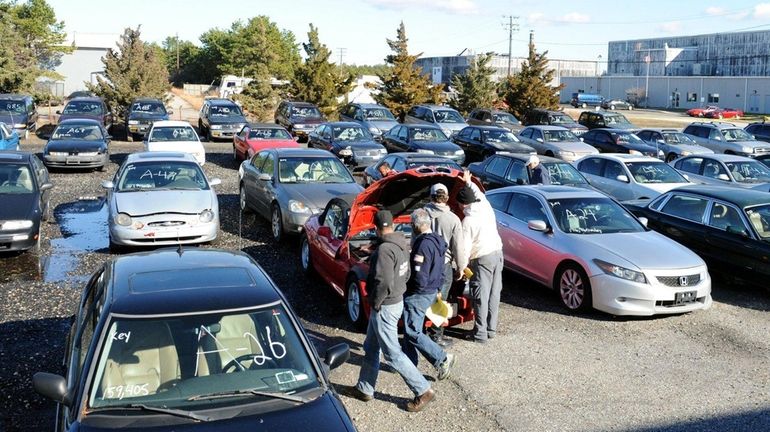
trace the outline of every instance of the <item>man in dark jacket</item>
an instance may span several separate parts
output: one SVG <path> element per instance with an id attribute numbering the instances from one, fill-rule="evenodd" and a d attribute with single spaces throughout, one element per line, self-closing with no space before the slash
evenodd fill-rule
<path id="1" fill-rule="evenodd" d="M 405 335 L 403 345 L 403 351 L 416 367 L 418 360 L 418 351 L 437 369 L 439 381 L 448 378 L 455 360 L 455 355 L 447 353 L 434 341 L 423 332 L 426 310 L 435 302 L 438 292 L 444 281 L 444 260 L 447 248 L 447 244 L 441 236 L 431 231 L 432 220 L 430 214 L 424 209 L 416 209 L 411 216 L 414 239 L 410 258 L 411 268 L 411 276 L 407 285 L 407 291 L 404 301 L 404 325 Z"/>
<path id="2" fill-rule="evenodd" d="M 370 268 L 367 280 L 368 296 L 371 308 L 366 338 L 363 345 L 365 353 L 357 385 L 353 389 L 353 396 L 365 402 L 372 400 L 380 365 L 380 352 L 382 352 L 386 361 L 399 373 L 415 396 L 407 405 L 407 410 L 411 412 L 421 411 L 427 404 L 435 398 L 435 392 L 417 368 L 402 351 L 398 341 L 398 323 L 403 311 L 403 298 L 410 273 L 408 258 L 408 242 L 401 232 L 394 232 L 392 214 L 386 210 L 380 210 L 375 216 L 374 221 L 380 242 L 370 259 Z"/>
<path id="3" fill-rule="evenodd" d="M 542 165 L 539 158 L 535 155 L 529 157 L 526 165 L 529 170 L 530 174 L 530 184 L 536 185 L 539 184 L 546 185 L 550 185 L 551 183 L 550 173 L 548 172 L 547 168 Z"/>

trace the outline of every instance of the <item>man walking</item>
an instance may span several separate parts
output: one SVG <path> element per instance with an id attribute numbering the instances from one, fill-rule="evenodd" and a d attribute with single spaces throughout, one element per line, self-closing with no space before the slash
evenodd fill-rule
<path id="1" fill-rule="evenodd" d="M 435 398 L 435 392 L 420 372 L 402 351 L 398 341 L 398 323 L 403 311 L 403 298 L 410 273 L 408 258 L 408 242 L 401 232 L 394 232 L 392 214 L 386 210 L 376 212 L 374 222 L 380 242 L 370 259 L 370 268 L 367 280 L 371 310 L 364 346 L 365 354 L 357 385 L 352 390 L 353 396 L 365 402 L 370 401 L 373 397 L 380 365 L 380 352 L 382 352 L 386 361 L 399 373 L 415 396 L 407 405 L 407 411 L 414 412 L 420 411 Z"/>
<path id="2" fill-rule="evenodd" d="M 500 297 L 502 286 L 502 271 L 503 265 L 502 242 L 497 230 L 496 218 L 492 207 L 478 187 L 471 180 L 471 173 L 466 170 L 463 175 L 466 185 L 458 194 L 457 201 L 464 206 L 465 217 L 462 222 L 465 239 L 465 251 L 463 263 L 467 262 L 473 274 L 470 280 L 470 291 L 474 300 L 475 322 L 473 333 L 474 342 L 485 343 L 496 335 Z"/>
<path id="3" fill-rule="evenodd" d="M 444 259 L 447 247 L 446 242 L 438 235 L 431 231 L 431 217 L 425 209 L 416 209 L 411 216 L 414 240 L 410 257 L 411 269 L 411 276 L 407 284 L 407 291 L 404 300 L 404 328 L 405 334 L 403 348 L 404 353 L 412 362 L 416 366 L 418 362 L 418 350 L 438 371 L 437 380 L 444 380 L 449 376 L 456 357 L 452 354 L 448 354 L 435 342 L 423 332 L 426 310 L 435 302 L 438 291 L 444 281 Z"/>

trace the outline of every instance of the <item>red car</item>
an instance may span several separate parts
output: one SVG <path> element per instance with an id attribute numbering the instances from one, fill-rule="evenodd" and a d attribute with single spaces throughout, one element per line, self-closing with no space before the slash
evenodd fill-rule
<path id="1" fill-rule="evenodd" d="M 711 118 L 721 119 L 726 118 L 734 118 L 738 119 L 744 115 L 744 113 L 742 110 L 727 108 L 721 108 L 716 110 L 705 113 L 704 117 Z"/>
<path id="2" fill-rule="evenodd" d="M 464 185 L 461 171 L 443 168 L 421 167 L 382 178 L 351 200 L 335 198 L 330 201 L 322 213 L 309 218 L 305 224 L 301 248 L 301 264 L 307 275 L 317 274 L 341 298 L 345 300 L 348 319 L 360 328 L 364 328 L 368 320 L 370 308 L 367 298 L 366 279 L 369 268 L 368 260 L 376 245 L 376 235 L 373 220 L 375 213 L 381 209 L 388 209 L 393 213 L 396 230 L 411 236 L 410 214 L 414 210 L 420 208 L 429 202 L 430 187 L 438 181 L 446 185 L 452 198 Z M 471 299 L 463 295 L 465 283 L 461 282 L 453 286 L 447 299 L 458 315 L 449 318 L 448 327 L 474 320 L 474 314 Z M 451 208 L 459 217 L 463 217 L 462 209 L 457 205 Z"/>
<path id="3" fill-rule="evenodd" d="M 246 124 L 241 131 L 233 136 L 233 156 L 235 160 L 240 161 L 250 158 L 256 153 L 263 149 L 272 148 L 295 148 L 300 146 L 295 139 L 284 128 L 279 125 L 273 124 Z"/>
<path id="4" fill-rule="evenodd" d="M 698 117 L 703 117 L 708 113 L 717 110 L 719 110 L 719 107 L 715 106 L 704 106 L 706 107 L 693 108 L 686 111 L 687 116 Z"/>

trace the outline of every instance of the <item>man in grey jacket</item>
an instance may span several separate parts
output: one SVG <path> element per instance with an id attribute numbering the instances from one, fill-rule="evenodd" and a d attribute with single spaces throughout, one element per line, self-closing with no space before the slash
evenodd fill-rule
<path id="1" fill-rule="evenodd" d="M 398 338 L 398 323 L 403 311 L 403 298 L 410 274 L 409 257 L 409 243 L 402 233 L 394 231 L 392 214 L 386 210 L 376 212 L 374 220 L 380 243 L 370 258 L 370 268 L 367 280 L 367 287 L 371 309 L 366 338 L 363 345 L 365 353 L 357 385 L 352 390 L 354 397 L 365 402 L 372 401 L 380 366 L 380 352 L 384 355 L 385 360 L 399 373 L 415 396 L 406 406 L 407 411 L 414 412 L 420 411 L 435 398 L 435 392 L 421 373 L 401 349 Z"/>

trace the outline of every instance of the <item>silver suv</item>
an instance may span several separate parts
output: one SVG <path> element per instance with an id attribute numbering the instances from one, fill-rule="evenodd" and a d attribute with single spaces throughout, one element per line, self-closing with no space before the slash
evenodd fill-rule
<path id="1" fill-rule="evenodd" d="M 685 128 L 683 132 L 691 137 L 698 144 L 710 149 L 716 153 L 734 154 L 743 156 L 754 157 L 770 153 L 770 143 L 759 141 L 752 135 L 731 123 L 717 122 L 694 122 Z"/>
<path id="2" fill-rule="evenodd" d="M 454 135 L 464 128 L 469 126 L 459 112 L 448 106 L 432 105 L 419 105 L 411 107 L 405 116 L 404 123 L 431 124 L 438 126 L 448 138 Z"/>

